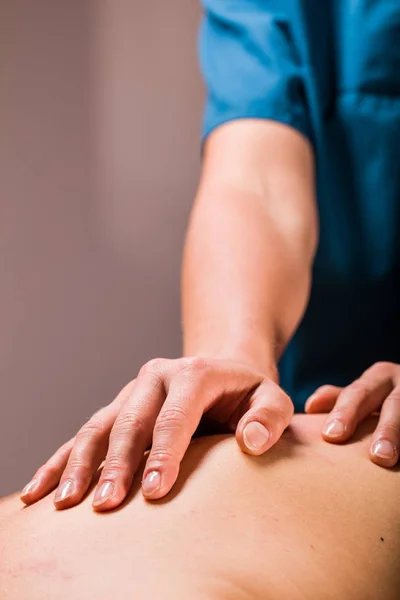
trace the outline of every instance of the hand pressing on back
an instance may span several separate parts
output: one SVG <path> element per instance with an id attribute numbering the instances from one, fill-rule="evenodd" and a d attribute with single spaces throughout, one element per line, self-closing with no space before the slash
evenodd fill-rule
<path id="1" fill-rule="evenodd" d="M 160 499 L 170 491 L 177 479 L 181 462 L 203 415 L 209 420 L 236 432 L 236 439 L 241 450 L 249 454 L 260 455 L 276 443 L 290 422 L 294 412 L 293 403 L 278 385 L 276 370 L 268 375 L 259 372 L 242 363 L 229 360 L 193 357 L 176 359 L 153 359 L 142 367 L 137 378 L 126 385 L 111 403 L 98 411 L 84 424 L 75 437 L 62 446 L 35 474 L 32 480 L 20 494 L 24 504 L 33 504 L 57 486 L 54 502 L 57 509 L 69 508 L 80 502 L 87 491 L 101 463 L 105 461 L 97 486 L 93 502 L 95 510 L 101 511 L 115 508 L 125 499 L 147 448 L 151 445 L 143 475 L 142 494 L 149 499 Z"/>
<path id="2" fill-rule="evenodd" d="M 325 440 L 334 443 L 347 441 L 352 437 L 359 423 L 374 412 L 380 412 L 380 418 L 371 442 L 370 451 L 370 457 L 373 462 L 383 467 L 392 467 L 396 465 L 399 459 L 400 443 L 400 365 L 388 362 L 378 362 L 365 371 L 360 377 L 345 388 L 329 385 L 321 386 L 306 402 L 305 409 L 307 413 L 330 412 L 322 432 Z"/>

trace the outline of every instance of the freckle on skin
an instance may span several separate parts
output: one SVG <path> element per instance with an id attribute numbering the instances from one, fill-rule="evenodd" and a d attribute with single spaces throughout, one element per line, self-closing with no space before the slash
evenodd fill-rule
<path id="1" fill-rule="evenodd" d="M 380 538 L 383 543 L 384 539 L 384 538 L 382 537 Z"/>

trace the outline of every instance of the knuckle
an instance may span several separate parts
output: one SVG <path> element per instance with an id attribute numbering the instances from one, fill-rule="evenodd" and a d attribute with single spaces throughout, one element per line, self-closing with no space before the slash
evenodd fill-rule
<path id="1" fill-rule="evenodd" d="M 400 386 L 396 386 L 389 395 L 388 398 L 392 402 L 400 407 Z"/>
<path id="2" fill-rule="evenodd" d="M 84 459 L 84 457 L 74 457 L 72 456 L 68 462 L 67 466 L 66 471 L 72 472 L 79 471 L 89 471 L 91 468 L 91 464 Z"/>
<path id="3" fill-rule="evenodd" d="M 370 392 L 370 388 L 365 382 L 360 379 L 356 379 L 353 383 L 346 387 L 342 394 L 342 399 L 348 401 L 353 399 L 354 396 L 358 398 L 363 397 Z"/>
<path id="4" fill-rule="evenodd" d="M 374 363 L 371 368 L 372 369 L 375 371 L 388 371 L 392 369 L 394 365 L 393 364 L 393 363 L 386 361 L 381 361 Z"/>
<path id="5" fill-rule="evenodd" d="M 168 446 L 161 447 L 156 447 L 152 450 L 148 460 L 148 465 L 157 463 L 162 465 L 171 462 L 175 457 L 175 453 L 172 447 Z"/>
<path id="6" fill-rule="evenodd" d="M 271 407 L 266 407 L 260 410 L 261 415 L 263 416 L 262 421 L 268 424 L 274 425 L 278 423 L 284 425 L 287 420 L 287 413 L 284 408 L 285 407 L 279 406 L 273 406 Z"/>
<path id="7" fill-rule="evenodd" d="M 194 380 L 200 380 L 204 379 L 207 375 L 208 369 L 208 365 L 207 361 L 203 358 L 199 357 L 190 357 L 182 362 L 178 371 L 180 380 L 182 380 L 188 384 L 192 384 Z"/>
<path id="8" fill-rule="evenodd" d="M 333 386 L 329 384 L 325 384 L 321 386 L 316 390 L 316 393 L 326 393 L 331 391 Z"/>
<path id="9" fill-rule="evenodd" d="M 374 378 L 391 378 L 393 374 L 394 367 L 395 367 L 394 363 L 386 361 L 380 361 L 375 363 L 371 366 L 365 371 L 363 376 L 370 376 Z"/>
<path id="10" fill-rule="evenodd" d="M 143 365 L 139 371 L 139 375 L 149 375 L 147 374 L 153 375 L 160 376 L 165 366 L 165 359 L 159 358 L 153 358 Z"/>
<path id="11" fill-rule="evenodd" d="M 124 387 L 116 397 L 113 401 L 112 404 L 116 404 L 120 406 L 125 404 L 130 398 L 135 384 L 137 380 L 137 378 L 136 378 L 132 380 L 126 385 Z"/>
<path id="12" fill-rule="evenodd" d="M 287 410 L 282 406 L 283 407 L 279 407 L 275 408 L 274 413 L 275 417 L 283 424 L 286 422 L 287 418 Z"/>
<path id="13" fill-rule="evenodd" d="M 271 383 L 267 381 L 263 381 L 258 389 L 258 393 L 264 397 L 263 406 L 256 410 L 263 416 L 262 420 L 268 423 L 275 425 L 279 422 L 284 428 L 288 425 L 294 413 L 294 406 L 292 400 L 285 391 L 276 384 L 274 382 L 271 389 Z"/>
<path id="14" fill-rule="evenodd" d="M 294 405 L 289 395 L 287 394 L 282 390 L 282 396 L 281 394 L 280 404 L 281 406 L 280 410 L 284 418 L 286 418 L 287 414 L 293 415 L 294 413 Z"/>
<path id="15" fill-rule="evenodd" d="M 128 470 L 128 466 L 119 456 L 115 456 L 111 455 L 112 456 L 108 457 L 104 466 L 102 474 L 102 480 L 125 474 L 126 474 Z"/>
<path id="16" fill-rule="evenodd" d="M 208 366 L 208 360 L 203 357 L 193 356 L 191 357 L 185 357 L 182 361 L 182 367 L 184 368 L 186 367 L 191 369 L 195 371 L 201 371 L 205 370 Z"/>
<path id="17" fill-rule="evenodd" d="M 389 437 L 394 437 L 398 440 L 400 441 L 400 424 L 395 422 L 390 422 L 390 421 L 377 426 L 377 433 L 385 435 L 389 434 Z"/>
<path id="18" fill-rule="evenodd" d="M 392 399 L 396 405 L 397 404 L 399 408 L 400 406 L 400 390 L 399 390 L 394 393 L 392 393 Z"/>
<path id="19" fill-rule="evenodd" d="M 113 429 L 113 434 L 117 433 L 124 433 L 128 431 L 139 435 L 145 432 L 147 428 L 145 420 L 139 412 L 131 410 L 131 411 L 120 414 L 116 420 L 115 425 Z"/>
<path id="20" fill-rule="evenodd" d="M 157 421 L 156 426 L 157 430 L 172 429 L 180 428 L 185 425 L 189 417 L 188 411 L 182 406 L 177 405 L 173 407 L 165 408 L 160 415 L 159 419 Z"/>
<path id="21" fill-rule="evenodd" d="M 94 436 L 98 437 L 106 433 L 106 427 L 104 421 L 97 416 L 94 416 L 82 426 L 77 435 L 80 437 L 90 437 Z"/>
<path id="22" fill-rule="evenodd" d="M 49 462 L 44 465 L 37 471 L 37 475 L 39 476 L 43 474 L 45 474 L 48 476 L 52 476 L 57 475 L 60 471 L 60 467 L 56 465 L 58 464 L 51 462 Z"/>
<path id="23" fill-rule="evenodd" d="M 287 414 L 292 412 L 294 410 L 294 406 L 292 401 L 289 395 L 280 387 L 277 384 L 273 383 L 273 396 L 272 396 L 268 382 L 264 388 L 265 396 L 273 399 L 272 403 L 267 407 L 278 415 L 282 415 L 286 419 Z"/>

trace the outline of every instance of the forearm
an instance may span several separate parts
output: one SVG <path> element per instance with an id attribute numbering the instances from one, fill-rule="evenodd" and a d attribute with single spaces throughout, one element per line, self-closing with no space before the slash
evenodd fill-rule
<path id="1" fill-rule="evenodd" d="M 281 161 L 275 154 L 275 163 L 267 182 L 261 185 L 249 184 L 235 176 L 228 182 L 226 177 L 215 176 L 206 165 L 189 226 L 184 256 L 182 284 L 184 351 L 186 355 L 222 356 L 245 361 L 264 371 L 269 371 L 274 364 L 298 325 L 307 304 L 311 281 L 311 269 L 317 241 L 316 211 L 303 208 L 314 205 L 302 196 L 313 194 L 312 165 L 291 164 L 290 156 Z"/>
<path id="2" fill-rule="evenodd" d="M 190 355 L 219 355 L 248 360 L 257 367 L 263 369 L 273 364 L 298 325 L 306 305 L 310 286 L 311 260 L 282 233 L 265 213 L 260 201 L 243 192 L 234 190 L 220 190 L 221 196 L 216 203 L 205 201 L 196 208 L 187 241 L 183 274 L 183 305 L 184 353 Z"/>

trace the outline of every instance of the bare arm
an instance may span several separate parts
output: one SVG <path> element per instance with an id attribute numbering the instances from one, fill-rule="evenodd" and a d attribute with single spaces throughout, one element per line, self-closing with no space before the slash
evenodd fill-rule
<path id="1" fill-rule="evenodd" d="M 289 127 L 274 122 L 258 120 L 242 120 L 225 124 L 214 131 L 206 142 L 202 175 L 189 227 L 184 255 L 182 285 L 183 301 L 184 351 L 186 355 L 220 356 L 237 359 L 268 373 L 298 325 L 307 304 L 311 280 L 311 269 L 317 243 L 318 231 L 314 187 L 313 157 L 309 142 L 299 133 Z"/>
<path id="2" fill-rule="evenodd" d="M 99 511 L 115 508 L 125 499 L 145 449 L 153 444 L 147 460 L 142 489 L 146 498 L 159 499 L 171 490 L 178 476 L 181 461 L 204 413 L 209 420 L 235 431 L 239 447 L 247 453 L 263 454 L 277 442 L 293 415 L 293 403 L 277 384 L 275 360 L 297 325 L 305 308 L 309 291 L 311 266 L 316 244 L 317 231 L 313 189 L 313 165 L 311 149 L 303 136 L 288 127 L 261 120 L 235 122 L 215 130 L 206 144 L 203 174 L 189 230 L 183 268 L 183 292 L 184 350 L 186 357 L 174 360 L 156 359 L 143 366 L 136 380 L 131 381 L 109 405 L 100 410 L 38 470 L 22 494 L 24 503 L 32 504 L 56 486 L 55 505 L 60 509 L 70 507 L 81 501 L 100 462 L 106 459 L 95 497 L 95 509 Z"/>

